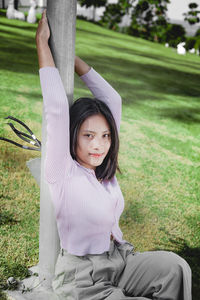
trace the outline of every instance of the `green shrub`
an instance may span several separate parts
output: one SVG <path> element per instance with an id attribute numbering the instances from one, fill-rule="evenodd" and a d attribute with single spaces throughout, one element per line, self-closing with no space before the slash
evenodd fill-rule
<path id="1" fill-rule="evenodd" d="M 196 42 L 196 38 L 194 37 L 189 37 L 186 39 L 186 43 L 185 48 L 187 51 L 194 48 Z"/>
<path id="2" fill-rule="evenodd" d="M 196 41 L 194 47 L 194 48 L 199 51 L 200 54 L 200 35 L 197 39 L 196 37 Z"/>
<path id="3" fill-rule="evenodd" d="M 185 41 L 186 37 L 185 36 L 186 32 L 183 26 L 178 24 L 165 23 L 165 22 L 156 25 L 151 27 L 151 28 L 144 25 L 140 26 L 139 26 L 134 18 L 132 18 L 132 21 L 127 31 L 128 34 L 131 35 L 154 41 L 161 43 L 166 43 L 167 41 L 171 47 L 175 47 L 181 42 Z"/>
<path id="4" fill-rule="evenodd" d="M 103 16 L 102 16 L 100 21 L 98 22 L 101 24 L 105 27 L 109 29 L 110 29 L 114 30 L 119 31 L 119 25 L 117 25 L 121 22 L 122 18 L 125 14 L 125 13 L 122 9 L 120 3 L 116 3 L 118 4 L 110 4 L 106 5 L 106 9 L 104 12 Z"/>
<path id="5" fill-rule="evenodd" d="M 195 36 L 196 37 L 200 36 L 200 28 L 196 31 Z"/>
<path id="6" fill-rule="evenodd" d="M 164 35 L 165 35 L 165 42 L 168 42 L 171 47 L 175 47 L 181 42 L 185 41 L 186 39 L 185 35 L 186 33 L 185 28 L 181 25 L 177 24 L 173 24 L 169 23 L 167 25 L 166 31 Z"/>

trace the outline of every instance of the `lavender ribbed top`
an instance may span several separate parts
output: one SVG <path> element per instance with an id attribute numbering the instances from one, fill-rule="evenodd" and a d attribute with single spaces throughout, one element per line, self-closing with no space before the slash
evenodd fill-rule
<path id="1" fill-rule="evenodd" d="M 104 180 L 101 184 L 97 179 L 94 170 L 84 167 L 71 157 L 70 152 L 69 115 L 69 110 L 67 97 L 57 68 L 53 67 L 44 67 L 39 70 L 47 129 L 47 134 L 45 166 L 45 180 L 48 182 L 54 206 L 61 248 L 66 249 L 70 254 L 81 256 L 88 254 L 100 254 L 109 250 L 111 233 L 119 243 L 123 244 L 127 241 L 122 239 L 123 235 L 119 226 L 119 220 L 124 208 L 124 199 L 115 175 L 112 180 Z M 85 83 L 92 93 L 94 97 L 106 103 L 109 107 L 115 119 L 118 131 L 120 127 L 121 113 L 121 97 L 107 81 L 91 67 L 89 71 L 80 77 Z"/>

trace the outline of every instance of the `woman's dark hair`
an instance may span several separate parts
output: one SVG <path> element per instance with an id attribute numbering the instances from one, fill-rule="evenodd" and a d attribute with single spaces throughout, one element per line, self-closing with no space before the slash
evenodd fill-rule
<path id="1" fill-rule="evenodd" d="M 74 102 L 70 108 L 70 150 L 72 158 L 76 159 L 77 138 L 79 130 L 82 124 L 87 118 L 91 116 L 100 114 L 104 116 L 108 123 L 110 128 L 111 134 L 111 145 L 109 150 L 101 165 L 96 167 L 95 171 L 97 179 L 111 179 L 115 174 L 117 169 L 121 174 L 118 164 L 119 139 L 116 124 L 112 114 L 108 106 L 102 101 L 95 98 L 89 98 L 83 97 L 78 99 Z"/>

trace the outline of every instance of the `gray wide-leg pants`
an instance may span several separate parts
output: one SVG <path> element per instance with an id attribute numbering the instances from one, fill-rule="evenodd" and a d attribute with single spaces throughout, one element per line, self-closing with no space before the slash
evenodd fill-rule
<path id="1" fill-rule="evenodd" d="M 150 299 L 161 300 L 191 300 L 191 269 L 184 259 L 172 252 L 162 251 L 155 251 L 139 253 L 134 253 L 132 244 L 128 242 L 124 244 L 120 244 L 113 239 L 110 243 L 110 247 L 109 251 L 99 254 L 90 254 L 83 256 L 79 256 L 73 255 L 62 249 L 61 250 L 57 260 L 54 279 L 52 285 L 54 291 L 59 299 L 66 300 L 146 300 Z"/>

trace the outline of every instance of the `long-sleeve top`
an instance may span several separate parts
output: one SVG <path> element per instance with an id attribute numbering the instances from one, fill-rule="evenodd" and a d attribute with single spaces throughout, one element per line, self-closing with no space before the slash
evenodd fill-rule
<path id="1" fill-rule="evenodd" d="M 111 233 L 120 244 L 124 244 L 127 241 L 122 239 L 123 235 L 119 226 L 119 220 L 124 208 L 124 199 L 115 175 L 111 180 L 104 180 L 101 184 L 97 179 L 94 170 L 83 166 L 73 159 L 70 153 L 69 109 L 67 97 L 57 68 L 53 67 L 43 67 L 39 71 L 47 129 L 46 155 L 44 165 L 45 179 L 49 186 L 54 207 L 61 248 L 65 249 L 70 253 L 78 256 L 82 256 L 88 254 L 99 254 L 109 250 Z M 89 71 L 80 77 L 92 93 L 94 97 L 106 103 L 109 107 L 112 113 L 119 131 L 120 127 L 121 113 L 121 97 L 105 79 L 91 67 Z"/>

